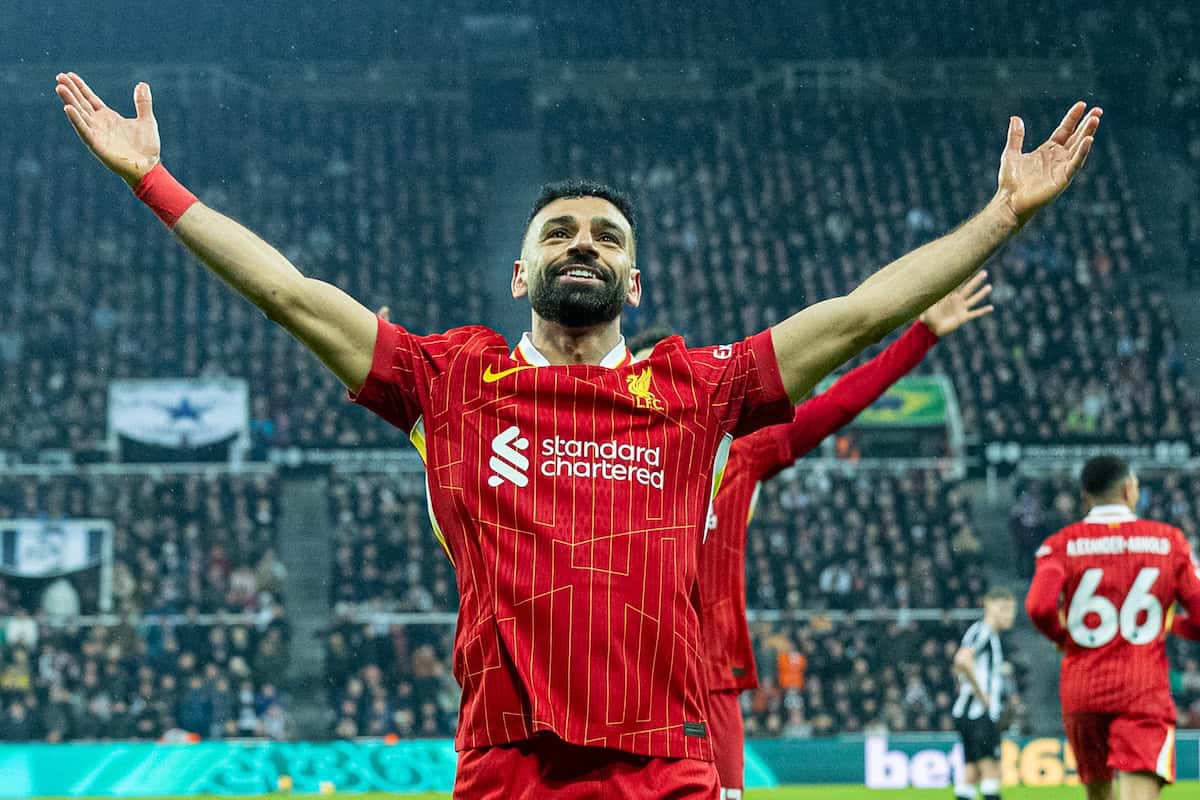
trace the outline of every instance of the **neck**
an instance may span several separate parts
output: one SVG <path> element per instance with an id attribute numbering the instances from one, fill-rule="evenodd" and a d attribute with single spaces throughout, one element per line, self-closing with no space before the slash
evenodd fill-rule
<path id="1" fill-rule="evenodd" d="M 1089 514 L 1094 507 L 1109 505 L 1118 505 L 1133 511 L 1133 507 L 1122 497 L 1114 497 L 1110 498 L 1096 498 L 1091 500 L 1087 505 L 1087 510 Z"/>
<path id="2" fill-rule="evenodd" d="M 552 365 L 597 364 L 616 346 L 621 336 L 619 318 L 610 322 L 594 326 L 578 328 L 568 327 L 543 319 L 535 313 L 532 318 L 531 338 L 535 347 Z"/>

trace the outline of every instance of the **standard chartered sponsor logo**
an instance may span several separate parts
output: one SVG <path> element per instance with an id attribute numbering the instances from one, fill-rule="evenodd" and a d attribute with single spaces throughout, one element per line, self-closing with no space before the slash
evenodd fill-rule
<path id="1" fill-rule="evenodd" d="M 658 489 L 663 489 L 664 474 L 660 448 L 638 446 L 611 440 L 606 442 L 566 439 L 557 436 L 541 440 L 540 454 L 544 458 L 538 469 L 545 477 L 569 477 L 631 482 Z"/>
<path id="2" fill-rule="evenodd" d="M 515 424 L 493 438 L 491 445 L 493 453 L 488 464 L 495 474 L 489 476 L 488 485 L 495 489 L 507 481 L 518 487 L 524 487 L 529 483 L 528 474 L 529 460 L 521 451 L 529 447 L 529 441 L 522 435 L 520 430 Z"/>

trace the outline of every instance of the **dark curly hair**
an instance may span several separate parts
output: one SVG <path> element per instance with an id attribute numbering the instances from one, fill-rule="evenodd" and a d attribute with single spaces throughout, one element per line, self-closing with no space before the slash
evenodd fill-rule
<path id="1" fill-rule="evenodd" d="M 630 196 L 604 183 L 587 179 L 570 179 L 543 184 L 538 197 L 535 201 L 526 222 L 526 229 L 539 212 L 550 203 L 562 198 L 595 197 L 608 201 L 619 210 L 628 222 L 635 237 L 637 233 L 636 211 Z"/>

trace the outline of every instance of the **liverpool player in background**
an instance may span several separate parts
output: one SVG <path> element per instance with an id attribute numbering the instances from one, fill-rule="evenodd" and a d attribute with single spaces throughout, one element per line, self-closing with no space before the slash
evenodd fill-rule
<path id="1" fill-rule="evenodd" d="M 1000 634 L 1013 626 L 1016 609 L 1015 597 L 1007 588 L 995 587 L 988 591 L 983 598 L 984 616 L 968 628 L 953 658 L 952 667 L 959 680 L 959 693 L 951 712 L 963 746 L 964 766 L 962 781 L 955 786 L 955 797 L 959 800 L 975 800 L 977 786 L 984 800 L 999 800 L 1001 784 L 1001 734 L 999 722 L 1001 716 L 1005 679 L 1005 664 Z"/>
<path id="2" fill-rule="evenodd" d="M 989 314 L 994 306 L 982 304 L 992 290 L 982 270 L 965 284 L 927 309 L 909 329 L 877 356 L 843 376 L 821 394 L 798 405 L 790 423 L 766 427 L 735 440 L 708 518 L 708 533 L 700 552 L 698 572 L 702 653 L 707 670 L 710 730 L 721 787 L 721 800 L 740 800 L 744 789 L 744 727 L 739 701 L 740 692 L 759 686 L 746 610 L 746 538 L 762 481 L 768 481 L 818 446 L 822 440 L 846 425 L 914 367 L 939 340 L 971 320 Z M 661 329 L 652 329 L 631 338 L 630 347 L 638 361 L 649 357 L 657 344 L 671 334 Z"/>
<path id="3" fill-rule="evenodd" d="M 1158 797 L 1163 784 L 1174 780 L 1174 725 L 1177 713 L 1170 693 L 1165 643 L 1172 605 L 1178 600 L 1194 620 L 1200 615 L 1200 575 L 1184 532 L 1166 524 L 1136 518 L 1139 484 L 1126 462 L 1109 455 L 1091 459 L 1083 468 L 1081 480 L 1086 517 L 1048 538 L 1037 552 L 1035 576 L 1026 600 L 1026 609 L 1037 628 L 1064 652 L 1060 688 L 1064 724 L 1089 800 L 1111 799 L 1113 770 L 1119 771 L 1121 800 L 1151 800 Z"/>
<path id="4" fill-rule="evenodd" d="M 122 118 L 73 73 L 58 75 L 56 90 L 74 130 L 103 164 L 120 176 L 204 264 L 304 344 L 349 388 L 352 398 L 406 431 L 425 461 L 431 521 L 456 569 L 460 603 L 453 669 L 464 690 L 456 742 L 460 755 L 455 793 L 467 798 L 716 797 L 717 778 L 712 759 L 694 594 L 698 553 L 714 483 L 733 435 L 790 418 L 792 405 L 835 367 L 954 289 L 1073 180 L 1090 150 L 1102 113 L 1077 102 L 1042 146 L 1023 154 L 1023 124 L 1012 117 L 993 200 L 955 231 L 891 263 L 847 295 L 815 304 L 768 330 L 733 345 L 688 350 L 676 336 L 661 343 L 648 360 L 633 365 L 620 331 L 621 308 L 641 302 L 634 209 L 622 196 L 596 184 L 553 186 L 535 203 L 512 274 L 513 297 L 530 299 L 533 327 L 512 352 L 499 334 L 478 325 L 422 337 L 383 320 L 333 285 L 306 277 L 281 254 L 238 223 L 199 202 L 164 169 L 148 84 L 134 88 L 135 119 Z"/>

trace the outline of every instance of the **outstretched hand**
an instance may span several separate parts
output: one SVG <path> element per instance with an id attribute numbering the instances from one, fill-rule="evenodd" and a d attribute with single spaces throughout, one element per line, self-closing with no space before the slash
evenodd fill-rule
<path id="1" fill-rule="evenodd" d="M 1103 110 L 1096 106 L 1085 114 L 1086 104 L 1081 101 L 1073 105 L 1048 140 L 1031 152 L 1023 154 L 1024 124 L 1020 117 L 1011 117 L 1006 146 L 1001 159 L 998 180 L 998 193 L 1014 214 L 1019 225 L 1024 225 L 1035 213 L 1065 190 L 1085 163 L 1093 143 Z"/>
<path id="2" fill-rule="evenodd" d="M 920 317 L 920 321 L 926 325 L 939 339 L 956 330 L 968 321 L 990 314 L 994 309 L 994 305 L 980 305 L 990 294 L 993 287 L 989 284 L 984 285 L 987 275 L 986 270 L 981 270 L 961 286 L 927 309 Z"/>
<path id="3" fill-rule="evenodd" d="M 150 87 L 144 82 L 138 83 L 134 91 L 135 118 L 125 118 L 107 106 L 78 75 L 73 73 L 59 73 L 56 77 L 56 93 L 63 102 L 65 113 L 79 137 L 102 163 L 132 186 L 136 186 L 143 176 L 160 161 L 160 141 L 156 121 L 153 114 Z"/>

